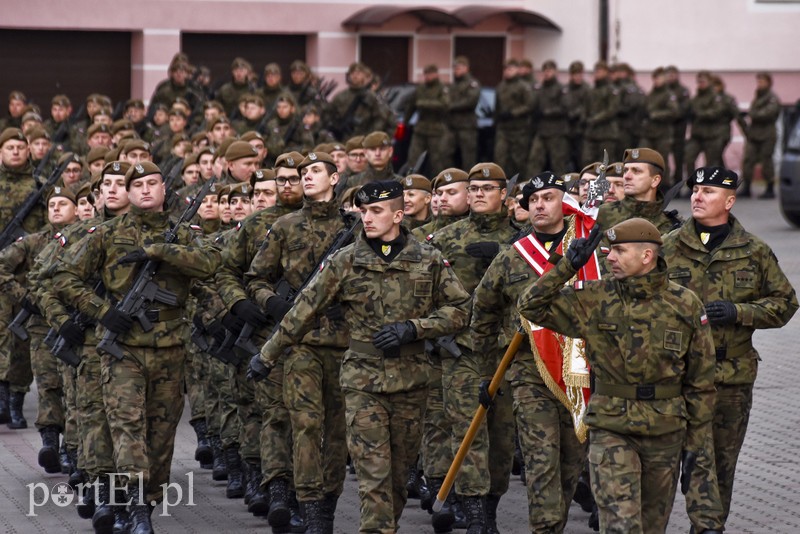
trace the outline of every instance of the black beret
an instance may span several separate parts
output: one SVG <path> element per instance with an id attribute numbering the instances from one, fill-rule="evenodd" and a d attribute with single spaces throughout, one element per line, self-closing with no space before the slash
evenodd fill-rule
<path id="1" fill-rule="evenodd" d="M 566 193 L 566 184 L 563 178 L 556 175 L 549 171 L 545 171 L 532 179 L 523 186 L 522 191 L 522 197 L 518 203 L 524 210 L 528 210 L 530 196 L 539 191 L 546 189 L 557 189 Z"/>
<path id="2" fill-rule="evenodd" d="M 401 184 L 395 180 L 387 180 L 367 183 L 355 194 L 355 206 L 359 207 L 363 204 L 370 204 L 403 197 L 403 188 Z"/>
<path id="3" fill-rule="evenodd" d="M 691 188 L 695 185 L 699 185 L 712 186 L 734 190 L 738 187 L 739 177 L 735 172 L 722 167 L 714 166 L 716 167 L 703 167 L 696 169 L 687 181 L 687 185 Z"/>

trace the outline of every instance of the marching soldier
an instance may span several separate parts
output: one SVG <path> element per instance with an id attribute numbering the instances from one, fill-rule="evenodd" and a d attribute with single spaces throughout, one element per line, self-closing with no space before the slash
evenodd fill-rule
<path id="1" fill-rule="evenodd" d="M 775 198 L 774 187 L 774 166 L 772 156 L 776 141 L 776 122 L 781 110 L 779 100 L 772 90 L 772 78 L 769 73 L 763 72 L 756 75 L 757 88 L 748 114 L 750 118 L 749 127 L 745 129 L 746 141 L 745 152 L 742 167 L 742 177 L 745 185 L 741 195 L 749 198 L 754 166 L 761 163 L 761 172 L 767 187 L 763 194 L 759 198 L 768 199 Z"/>
<path id="2" fill-rule="evenodd" d="M 480 84 L 469 72 L 470 67 L 468 58 L 464 56 L 459 56 L 454 59 L 453 66 L 453 81 L 449 88 L 450 101 L 448 111 L 448 121 L 449 131 L 452 138 L 452 152 L 447 159 L 449 165 L 458 160 L 460 168 L 471 168 L 476 163 L 477 153 L 477 124 L 476 107 L 480 99 L 481 89 Z M 455 159 L 456 151 L 460 159 Z M 449 151 L 446 146 L 445 152 Z"/>
<path id="3" fill-rule="evenodd" d="M 348 87 L 336 95 L 330 104 L 325 122 L 330 130 L 336 134 L 337 138 L 343 139 L 358 135 L 366 135 L 376 130 L 378 123 L 382 121 L 380 105 L 375 94 L 368 86 L 370 72 L 368 67 L 362 63 L 357 62 L 350 64 L 347 75 Z"/>
<path id="4" fill-rule="evenodd" d="M 413 174 L 407 176 L 401 180 L 404 192 L 404 217 L 403 222 L 404 226 L 410 230 L 417 228 L 431 221 L 430 203 L 431 201 L 431 181 L 421 175 Z"/>
<path id="5" fill-rule="evenodd" d="M 692 98 L 690 106 L 691 122 L 691 135 L 686 147 L 686 174 L 691 175 L 694 171 L 696 159 L 701 152 L 705 155 L 706 164 L 710 166 L 719 166 L 723 164 L 722 157 L 722 141 L 715 130 L 714 126 L 720 118 L 727 115 L 727 111 L 721 96 L 716 93 L 711 85 L 711 74 L 707 71 L 701 71 L 697 76 L 697 94 Z"/>
<path id="6" fill-rule="evenodd" d="M 158 502 L 163 498 L 164 486 L 168 483 L 176 428 L 183 409 L 183 329 L 187 327 L 182 308 L 189 291 L 188 278 L 206 278 L 214 272 L 219 262 L 219 253 L 210 248 L 189 246 L 195 239 L 186 227 L 178 227 L 179 243 L 167 244 L 162 242 L 170 221 L 163 209 L 165 194 L 160 169 L 149 161 L 131 167 L 124 177 L 132 206 L 131 212 L 99 227 L 80 241 L 63 257 L 54 277 L 54 287 L 63 300 L 74 303 L 81 312 L 98 320 L 105 329 L 116 334 L 124 354 L 121 360 L 107 354 L 102 356 L 103 374 L 109 378 L 103 385 L 103 394 L 113 442 L 116 468 L 123 473 L 122 482 L 128 484 L 132 532 L 151 532 L 150 511 L 145 503 Z M 149 260 L 161 261 L 154 281 L 163 289 L 171 292 L 177 297 L 178 307 L 161 306 L 146 311 L 155 328 L 146 333 L 128 316 L 94 293 L 85 281 L 99 271 L 109 297 L 120 301 L 129 289 L 137 271 L 128 264 Z M 139 490 L 140 480 L 145 494 Z"/>
<path id="7" fill-rule="evenodd" d="M 576 170 L 583 167 L 582 142 L 585 126 L 585 107 L 590 87 L 584 80 L 584 67 L 581 61 L 573 61 L 569 67 L 569 81 L 565 98 L 565 104 L 569 126 L 570 160 L 570 170 Z M 592 160 L 598 156 L 592 156 Z"/>
<path id="8" fill-rule="evenodd" d="M 301 117 L 296 112 L 296 107 L 294 99 L 288 92 L 277 97 L 275 104 L 275 117 L 267 121 L 266 132 L 267 136 L 266 143 L 268 154 L 281 154 L 285 152 L 306 150 L 311 148 L 314 143 L 310 132 L 303 128 Z"/>
<path id="9" fill-rule="evenodd" d="M 722 532 L 730 510 L 737 459 L 744 440 L 752 404 L 753 387 L 760 358 L 751 338 L 756 329 L 779 328 L 785 325 L 799 308 L 796 293 L 769 246 L 760 239 L 747 231 L 731 212 L 736 200 L 738 175 L 722 167 L 704 167 L 696 170 L 690 178 L 692 217 L 679 229 L 665 237 L 663 252 L 669 268 L 669 279 L 695 292 L 705 305 L 716 351 L 716 369 L 715 374 L 716 398 L 713 417 L 713 456 L 708 449 L 698 460 L 699 481 L 717 479 L 721 504 L 712 498 L 704 484 L 693 484 L 687 498 L 687 510 L 695 528 L 701 533 L 705 527 Z"/>
<path id="10" fill-rule="evenodd" d="M 552 169 L 555 174 L 561 175 L 567 171 L 569 155 L 567 111 L 566 104 L 566 89 L 557 81 L 557 67 L 554 61 L 549 60 L 544 63 L 542 67 L 543 76 L 541 86 L 535 91 L 534 108 L 533 113 L 537 120 L 536 134 L 531 145 L 528 157 L 527 172 L 529 176 L 534 176 L 546 169 Z"/>
<path id="11" fill-rule="evenodd" d="M 394 149 L 389 135 L 382 131 L 374 131 L 364 137 L 362 144 L 368 164 L 367 168 L 362 172 L 349 178 L 347 182 L 347 187 L 360 186 L 373 181 L 393 180 L 399 180 L 400 176 L 395 173 L 392 166 L 392 157 L 394 153 Z"/>
<path id="12" fill-rule="evenodd" d="M 495 113 L 496 136 L 494 150 L 494 159 L 509 176 L 526 171 L 526 161 L 530 145 L 529 130 L 531 113 L 533 101 L 533 94 L 531 86 L 519 77 L 519 62 L 514 59 L 509 59 L 504 63 L 503 79 L 497 87 L 496 92 L 497 99 Z"/>
<path id="13" fill-rule="evenodd" d="M 321 321 L 332 304 L 339 303 L 350 331 L 350 345 L 342 362 L 340 381 L 346 403 L 347 443 L 358 476 L 361 507 L 360 533 L 395 532 L 406 501 L 406 482 L 408 469 L 414 462 L 420 446 L 421 426 L 427 395 L 429 364 L 423 340 L 437 338 L 467 325 L 469 297 L 440 253 L 416 241 L 401 225 L 403 214 L 402 186 L 394 180 L 366 184 L 355 197 L 365 227 L 354 244 L 335 254 L 313 279 L 281 322 L 278 331 L 264 346 L 251 364 L 254 374 L 266 374 L 283 359 L 284 350 L 297 343 Z"/>
<path id="14" fill-rule="evenodd" d="M 418 119 L 412 135 L 408 156 L 410 162 L 415 162 L 423 151 L 428 150 L 428 167 L 432 173 L 438 173 L 446 166 L 445 155 L 446 125 L 447 113 L 450 103 L 449 88 L 441 83 L 437 66 L 432 64 L 424 67 L 424 83 L 417 86 L 415 91 L 408 101 L 404 116 L 404 124 L 409 124 L 411 117 L 418 111 Z M 422 170 L 416 169 L 417 173 Z"/>
<path id="15" fill-rule="evenodd" d="M 597 159 L 604 149 L 612 152 L 616 148 L 619 137 L 619 131 L 617 119 L 619 111 L 619 92 L 610 81 L 608 67 L 604 61 L 600 61 L 595 64 L 594 71 L 594 86 L 587 95 L 585 117 L 586 128 L 584 133 L 582 158 L 584 165 Z"/>
<path id="16" fill-rule="evenodd" d="M 666 75 L 663 67 L 659 67 L 652 73 L 653 88 L 646 98 L 645 107 L 645 119 L 642 134 L 641 146 L 651 147 L 660 154 L 668 156 L 672 149 L 673 142 L 674 124 L 680 117 L 680 108 L 677 96 L 666 83 Z M 668 167 L 664 169 L 665 179 L 662 187 L 666 186 L 671 177 Z"/>
<path id="17" fill-rule="evenodd" d="M 666 83 L 670 90 L 676 95 L 680 112 L 679 117 L 674 124 L 672 153 L 675 165 L 673 184 L 684 180 L 684 155 L 686 140 L 686 133 L 691 104 L 691 96 L 688 89 L 680 83 L 680 78 L 679 71 L 675 65 L 665 66 Z"/>
<path id="18" fill-rule="evenodd" d="M 658 228 L 644 219 L 634 218 L 611 227 L 605 234 L 612 248 L 608 258 L 613 276 L 601 280 L 570 283 L 592 256 L 602 234 L 596 227 L 588 237 L 574 240 L 560 261 L 519 298 L 518 305 L 522 317 L 567 336 L 585 339 L 585 353 L 595 378 L 593 391 L 584 420 L 590 430 L 588 454 L 593 492 L 599 509 L 601 532 L 665 532 L 673 504 L 676 482 L 680 473 L 682 491 L 686 490 L 692 478 L 692 457 L 702 453 L 711 443 L 711 425 L 714 400 L 714 346 L 704 306 L 695 294 L 669 281 L 666 263 L 658 254 L 662 242 Z"/>

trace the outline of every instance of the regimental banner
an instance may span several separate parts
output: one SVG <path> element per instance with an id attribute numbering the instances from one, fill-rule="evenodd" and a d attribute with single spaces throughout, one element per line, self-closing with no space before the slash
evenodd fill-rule
<path id="1" fill-rule="evenodd" d="M 555 396 L 570 412 L 577 437 L 583 443 L 588 436 L 588 430 L 583 421 L 590 396 L 590 371 L 588 361 L 585 355 L 585 340 L 565 336 L 531 322 L 521 317 L 522 325 L 528 335 L 538 370 L 548 388 Z M 563 208 L 564 215 L 573 215 L 563 239 L 554 252 L 562 257 L 566 248 L 573 239 L 587 237 L 595 223 L 594 216 L 596 212 L 588 214 L 581 209 L 572 196 L 565 194 Z M 554 266 L 549 260 L 551 252 L 531 234 L 513 244 L 523 260 L 541 276 Z M 599 261 L 596 254 L 568 283 L 573 284 L 600 278 Z"/>

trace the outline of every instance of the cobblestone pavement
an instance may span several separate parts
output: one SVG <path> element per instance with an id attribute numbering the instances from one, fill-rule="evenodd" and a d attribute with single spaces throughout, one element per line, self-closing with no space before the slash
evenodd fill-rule
<path id="1" fill-rule="evenodd" d="M 790 324 L 778 331 L 759 331 L 754 340 L 763 360 L 755 390 L 751 422 L 739 465 L 728 532 L 757 533 L 800 533 L 800 471 L 791 448 L 800 438 L 800 388 L 797 384 L 800 373 L 800 319 L 796 316 Z M 36 462 L 40 441 L 36 430 L 12 431 L 3 426 L 0 430 L 0 531 L 8 533 L 59 532 L 92 533 L 90 522 L 78 518 L 73 505 L 60 507 L 51 502 L 33 509 L 34 516 L 30 515 L 30 485 L 41 482 L 48 488 L 67 479 L 64 475 L 45 475 Z M 244 533 L 270 530 L 266 522 L 247 513 L 241 501 L 227 500 L 224 495 L 224 483 L 211 481 L 210 471 L 200 470 L 193 458 L 194 434 L 186 419 L 180 424 L 171 479 L 180 485 L 183 493 L 181 504 L 170 509 L 168 518 L 154 515 L 154 527 L 158 533 Z M 733 211 L 747 228 L 763 238 L 772 246 L 794 286 L 800 289 L 800 231 L 791 229 L 780 216 L 777 201 L 739 200 Z M 516 476 L 499 507 L 499 529 L 505 534 L 528 532 L 525 489 Z M 344 494 L 340 502 L 336 520 L 336 533 L 356 533 L 358 524 L 357 484 L 353 476 L 348 475 Z M 418 502 L 411 500 L 401 520 L 401 532 L 433 533 L 428 514 L 419 509 Z M 678 495 L 667 532 L 688 533 L 682 498 Z M 573 504 L 567 533 L 591 533 L 586 524 L 588 515 Z M 25 413 L 31 427 L 35 416 L 35 394 L 28 394 Z M 674 202 L 683 215 L 688 213 L 688 200 Z M 43 489 L 36 489 L 36 502 L 43 502 Z M 177 502 L 177 491 L 171 490 L 170 498 Z"/>

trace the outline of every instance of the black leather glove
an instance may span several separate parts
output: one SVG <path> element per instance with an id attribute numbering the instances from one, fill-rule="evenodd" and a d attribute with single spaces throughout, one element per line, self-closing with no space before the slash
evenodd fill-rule
<path id="1" fill-rule="evenodd" d="M 251 358 L 246 376 L 247 380 L 252 380 L 257 382 L 267 378 L 271 372 L 271 368 L 266 366 L 261 360 L 258 353 Z"/>
<path id="2" fill-rule="evenodd" d="M 23 300 L 21 304 L 22 308 L 26 310 L 33 315 L 40 315 L 40 311 L 38 307 L 31 300 L 26 297 Z"/>
<path id="3" fill-rule="evenodd" d="M 79 346 L 83 344 L 85 339 L 84 331 L 78 326 L 75 323 L 72 319 L 68 319 L 58 330 L 58 335 L 64 339 L 69 344 L 73 346 Z"/>
<path id="4" fill-rule="evenodd" d="M 499 253 L 500 249 L 499 243 L 493 242 L 479 242 L 475 243 L 471 243 L 465 247 L 466 252 L 471 256 L 477 258 L 481 258 L 491 260 Z"/>
<path id="5" fill-rule="evenodd" d="M 684 495 L 688 492 L 691 480 L 691 476 L 697 460 L 697 455 L 695 452 L 684 450 L 681 454 L 680 486 L 681 493 Z"/>
<path id="6" fill-rule="evenodd" d="M 220 343 L 224 342 L 226 329 L 225 328 L 220 320 L 213 320 L 205 329 L 208 335 L 215 339 L 215 340 Z"/>
<path id="7" fill-rule="evenodd" d="M 734 303 L 722 300 L 720 301 L 714 301 L 706 304 L 705 309 L 709 322 L 713 325 L 731 325 L 736 324 L 737 318 L 737 311 Z"/>
<path id="8" fill-rule="evenodd" d="M 409 320 L 404 322 L 397 322 L 388 324 L 382 327 L 373 337 L 373 345 L 379 349 L 384 349 L 398 347 L 416 340 L 417 334 L 414 324 Z"/>
<path id="9" fill-rule="evenodd" d="M 482 406 L 488 410 L 494 405 L 494 399 L 490 396 L 489 392 L 490 380 L 484 380 L 480 382 L 479 389 L 479 394 L 478 398 L 479 402 Z M 498 389 L 496 393 L 499 397 L 504 395 L 502 389 Z"/>
<path id="10" fill-rule="evenodd" d="M 239 317 L 232 312 L 227 312 L 221 321 L 222 326 L 226 329 L 232 332 L 237 334 L 241 331 L 243 327 L 245 322 L 243 318 Z"/>
<path id="11" fill-rule="evenodd" d="M 145 252 L 141 247 L 128 253 L 117 261 L 118 264 L 136 263 L 139 262 L 147 261 L 149 258 Z"/>
<path id="12" fill-rule="evenodd" d="M 328 307 L 325 311 L 325 315 L 329 321 L 334 322 L 339 322 L 344 320 L 344 316 L 342 306 L 338 303 Z"/>
<path id="13" fill-rule="evenodd" d="M 575 270 L 578 270 L 586 264 L 592 256 L 594 251 L 602 239 L 602 232 L 599 225 L 595 224 L 588 237 L 576 239 L 571 242 L 565 256 Z"/>
<path id="14" fill-rule="evenodd" d="M 248 299 L 242 299 L 234 304 L 230 311 L 238 317 L 257 328 L 260 328 L 266 325 L 268 320 L 257 305 Z"/>
<path id="15" fill-rule="evenodd" d="M 195 314 L 192 319 L 193 326 L 197 329 L 201 331 L 202 331 L 206 330 L 205 326 L 200 315 L 201 314 Z"/>
<path id="16" fill-rule="evenodd" d="M 100 323 L 110 331 L 117 334 L 123 334 L 130 331 L 133 325 L 133 319 L 128 315 L 119 311 L 113 307 L 100 319 Z"/>
<path id="17" fill-rule="evenodd" d="M 266 305 L 266 313 L 277 322 L 280 322 L 292 307 L 292 303 L 289 302 L 280 297 L 274 296 L 268 299 Z"/>

